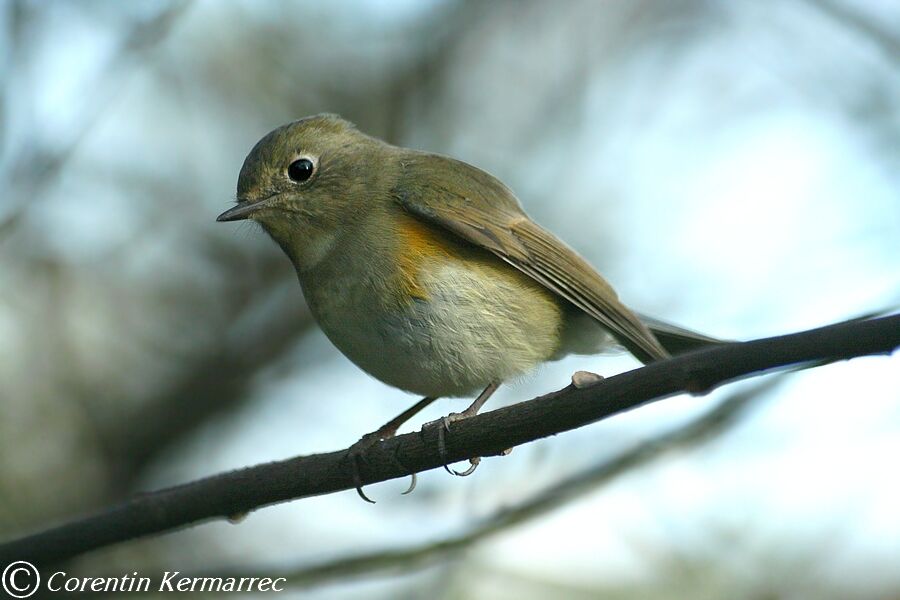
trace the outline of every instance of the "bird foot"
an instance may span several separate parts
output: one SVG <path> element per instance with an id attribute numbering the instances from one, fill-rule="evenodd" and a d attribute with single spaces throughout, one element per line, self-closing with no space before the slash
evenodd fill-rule
<path id="1" fill-rule="evenodd" d="M 389 439 L 395 435 L 395 431 L 388 431 L 381 429 L 377 431 L 368 433 L 364 435 L 347 450 L 346 457 L 352 461 L 352 472 L 353 480 L 357 493 L 362 500 L 373 504 L 376 502 L 370 499 L 363 491 L 360 473 L 360 465 L 365 462 L 364 454 L 373 446 L 382 441 Z M 417 478 L 416 473 L 412 473 L 409 488 L 400 495 L 406 495 L 410 493 L 415 489 L 417 482 Z"/>
<path id="2" fill-rule="evenodd" d="M 438 451 L 442 461 L 444 469 L 449 473 L 457 476 L 464 477 L 472 474 L 476 469 L 480 463 L 482 457 L 473 457 L 469 459 L 470 466 L 462 471 L 458 471 L 449 467 L 447 457 L 447 451 L 445 437 L 450 430 L 451 423 L 457 422 L 473 416 L 478 411 L 472 411 L 468 410 L 457 413 L 455 412 L 435 421 L 426 424 L 425 427 L 436 425 L 438 428 Z"/>
<path id="3" fill-rule="evenodd" d="M 352 472 L 354 485 L 357 493 L 362 500 L 375 504 L 362 490 L 362 483 L 360 473 L 360 465 L 365 462 L 364 455 L 367 450 L 383 439 L 380 431 L 365 434 L 347 450 L 346 457 L 352 462 Z"/>

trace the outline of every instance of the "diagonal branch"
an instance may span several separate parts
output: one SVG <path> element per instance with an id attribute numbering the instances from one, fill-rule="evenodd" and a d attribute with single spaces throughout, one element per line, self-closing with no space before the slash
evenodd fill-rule
<path id="1" fill-rule="evenodd" d="M 518 504 L 502 509 L 473 528 L 445 539 L 403 548 L 377 550 L 289 570 L 256 567 L 251 570 L 244 568 L 219 569 L 204 576 L 221 577 L 260 577 L 262 572 L 271 577 L 284 577 L 290 587 L 300 588 L 311 587 L 351 577 L 358 578 L 385 573 L 408 572 L 429 566 L 448 555 L 459 553 L 484 540 L 528 523 L 569 504 L 623 475 L 658 458 L 668 452 L 703 443 L 727 431 L 768 392 L 780 384 L 788 373 L 783 372 L 773 377 L 762 379 L 754 386 L 737 391 L 698 417 L 670 431 L 639 443 L 610 458 L 570 476 Z"/>
<path id="2" fill-rule="evenodd" d="M 71 159 L 91 131 L 108 113 L 108 99 L 112 94 L 106 87 L 111 80 L 165 39 L 189 7 L 187 0 L 178 0 L 167 7 L 159 14 L 146 21 L 135 24 L 122 38 L 116 52 L 111 52 L 109 62 L 99 69 L 101 76 L 83 89 L 92 96 L 81 104 L 90 108 L 82 118 L 78 130 L 70 138 L 60 141 L 58 136 L 54 137 L 56 144 L 53 149 L 41 148 L 36 151 L 29 149 L 19 149 L 16 155 L 19 159 L 11 169 L 13 184 L 18 179 L 25 179 L 23 191 L 14 189 L 20 202 L 0 218 L 0 241 L 16 227 L 41 194 L 57 179 L 67 161 Z M 14 47 L 15 52 L 26 54 L 27 50 Z"/>
<path id="3" fill-rule="evenodd" d="M 685 392 L 701 395 L 722 384 L 757 373 L 800 364 L 893 352 L 900 344 L 900 314 L 886 317 L 838 324 L 799 333 L 741 343 L 732 343 L 693 352 L 612 377 L 587 388 L 568 387 L 547 395 L 457 422 L 446 438 L 446 459 L 453 462 L 476 456 L 500 455 L 505 449 L 589 424 L 634 407 Z M 175 529 L 213 518 L 239 514 L 270 504 L 354 488 L 352 468 L 344 450 L 258 465 L 139 496 L 97 514 L 0 545 L 0 564 L 18 559 L 43 564 L 69 558 L 91 550 L 138 537 Z M 441 467 L 444 461 L 437 450 L 437 427 L 426 427 L 420 432 L 399 436 L 370 448 L 359 473 L 365 484 L 397 478 L 416 472 Z"/>
<path id="4" fill-rule="evenodd" d="M 845 3 L 832 0 L 813 0 L 811 4 L 844 26 L 868 38 L 889 62 L 896 64 L 900 55 L 900 41 L 897 34 L 890 29 L 885 23 L 881 23 L 874 18 L 867 17 L 863 12 Z"/>

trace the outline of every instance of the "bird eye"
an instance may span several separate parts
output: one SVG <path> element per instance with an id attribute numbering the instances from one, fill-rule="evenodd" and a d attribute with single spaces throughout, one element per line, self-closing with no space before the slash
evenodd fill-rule
<path id="1" fill-rule="evenodd" d="M 299 183 L 308 180 L 312 175 L 314 171 L 314 165 L 312 161 L 306 158 L 301 158 L 290 163 L 287 170 L 288 175 L 291 180 Z"/>

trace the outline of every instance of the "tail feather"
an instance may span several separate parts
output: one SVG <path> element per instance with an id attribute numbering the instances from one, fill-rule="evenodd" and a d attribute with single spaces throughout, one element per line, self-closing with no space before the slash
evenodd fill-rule
<path id="1" fill-rule="evenodd" d="M 675 355 L 717 344 L 727 343 L 729 341 L 715 338 L 680 327 L 642 314 L 637 314 L 642 322 L 647 326 L 668 353 Z"/>
<path id="2" fill-rule="evenodd" d="M 733 342 L 735 340 L 728 340 L 718 339 L 683 328 L 639 313 L 635 313 L 643 323 L 647 326 L 667 352 L 674 355 L 699 349 L 713 345 Z M 892 313 L 897 311 L 897 305 L 880 310 L 864 313 L 842 321 L 846 323 L 865 320 Z M 832 360 L 824 360 L 801 366 L 800 369 L 835 362 Z"/>

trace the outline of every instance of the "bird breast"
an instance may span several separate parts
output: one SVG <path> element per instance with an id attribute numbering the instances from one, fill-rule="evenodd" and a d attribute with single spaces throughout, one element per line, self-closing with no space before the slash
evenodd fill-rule
<path id="1" fill-rule="evenodd" d="M 552 293 L 488 252 L 453 240 L 445 234 L 411 220 L 399 227 L 394 247 L 367 252 L 362 261 L 341 261 L 341 265 L 300 279 L 315 319 L 335 346 L 358 366 L 384 383 L 424 396 L 469 396 L 493 382 L 499 383 L 522 374 L 554 356 L 559 349 L 565 309 Z"/>

